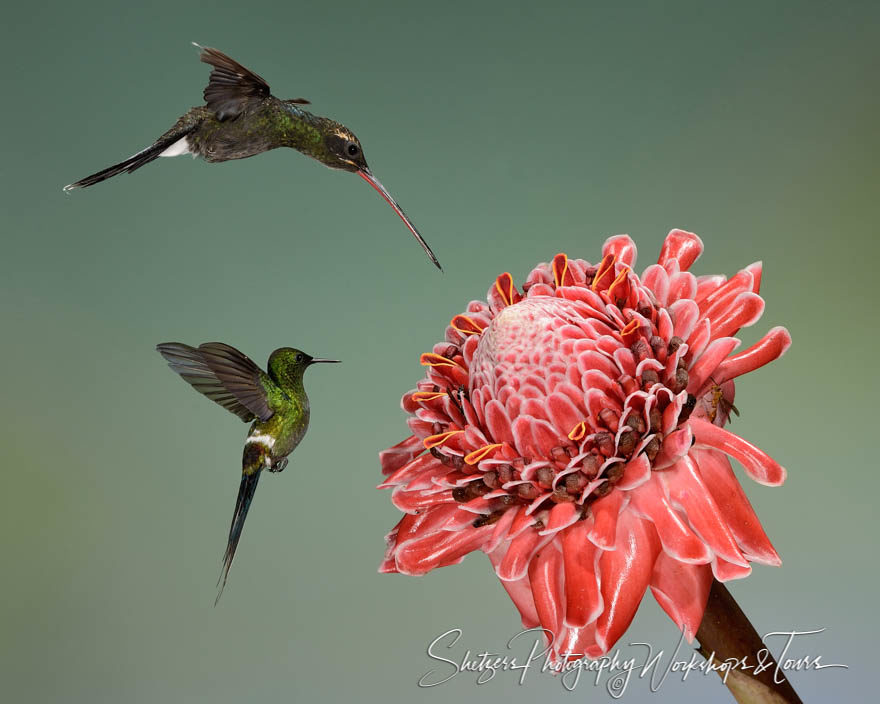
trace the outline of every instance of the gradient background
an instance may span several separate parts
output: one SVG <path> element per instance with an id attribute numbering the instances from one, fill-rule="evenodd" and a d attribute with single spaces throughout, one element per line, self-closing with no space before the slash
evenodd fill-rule
<path id="1" fill-rule="evenodd" d="M 666 231 L 677 226 L 699 233 L 708 247 L 695 273 L 731 272 L 763 258 L 766 316 L 742 337 L 748 345 L 773 325 L 787 324 L 795 342 L 787 357 L 738 384 L 736 431 L 776 456 L 791 472 L 786 487 L 774 490 L 743 481 L 786 566 L 762 569 L 730 588 L 760 631 L 828 628 L 796 649 L 851 668 L 792 674 L 805 701 L 866 700 L 877 642 L 876 394 L 877 306 L 880 13 L 876 3 L 658 3 L 630 4 L 474 3 L 52 3 L 4 9 L 0 298 L 2 329 L 2 425 L 0 685 L 7 702 L 447 701 L 609 700 L 585 681 L 571 696 L 549 677 L 531 677 L 521 688 L 509 673 L 478 689 L 467 675 L 436 689 L 419 690 L 415 681 L 430 668 L 426 643 L 454 625 L 464 628 L 463 648 L 500 650 L 519 627 L 518 617 L 481 554 L 421 579 L 376 574 L 386 532 L 399 518 L 379 482 L 377 452 L 407 435 L 399 398 L 423 374 L 417 356 L 441 337 L 448 320 L 508 269 L 520 283 L 533 265 L 563 251 L 595 261 L 605 236 L 627 231 L 641 247 L 640 270 L 654 259 Z M 285 150 L 217 166 L 181 157 L 67 196 L 60 187 L 145 147 L 201 96 L 208 72 L 189 43 L 193 40 L 221 48 L 267 78 L 278 97 L 307 96 L 317 112 L 338 118 L 359 134 L 373 169 L 413 217 L 445 266 L 444 276 L 435 271 L 394 214 L 363 182 Z M 291 344 L 345 363 L 308 372 L 313 427 L 284 474 L 263 479 L 223 601 L 214 609 L 214 586 L 238 483 L 238 464 L 245 426 L 186 387 L 152 349 L 161 340 L 226 340 L 262 363 L 274 347 Z M 730 701 L 714 677 L 668 680 L 656 695 L 634 680 L 624 701 Z M 678 631 L 649 597 L 626 637 L 672 651 Z"/>

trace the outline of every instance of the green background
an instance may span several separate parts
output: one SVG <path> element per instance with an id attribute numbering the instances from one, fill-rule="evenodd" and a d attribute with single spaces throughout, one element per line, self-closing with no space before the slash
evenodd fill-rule
<path id="1" fill-rule="evenodd" d="M 783 489 L 743 482 L 786 565 L 763 569 L 730 587 L 760 631 L 828 628 L 796 649 L 851 668 L 792 674 L 806 701 L 863 700 L 876 665 L 877 405 L 878 110 L 879 14 L 876 3 L 180 3 L 52 2 L 4 8 L 0 284 L 2 336 L 0 687 L 7 702 L 447 701 L 609 700 L 586 681 L 571 696 L 549 677 L 532 677 L 521 688 L 509 673 L 478 689 L 469 675 L 427 691 L 415 683 L 432 665 L 424 650 L 431 639 L 455 625 L 465 629 L 461 650 L 501 649 L 520 623 L 482 554 L 420 579 L 377 574 L 385 533 L 399 518 L 386 493 L 378 492 L 378 451 L 407 435 L 399 398 L 423 374 L 417 356 L 441 338 L 447 321 L 507 270 L 521 283 L 531 267 L 560 251 L 595 261 L 605 236 L 627 231 L 641 247 L 640 270 L 654 259 L 666 231 L 677 226 L 699 233 L 708 247 L 695 273 L 729 273 L 763 258 L 766 316 L 741 337 L 749 344 L 773 325 L 788 325 L 795 343 L 785 358 L 739 383 L 735 429 L 790 469 Z M 358 133 L 372 167 L 420 227 L 447 270 L 439 275 L 389 208 L 360 180 L 285 150 L 217 166 L 180 157 L 66 196 L 60 187 L 145 147 L 200 97 L 208 73 L 189 41 L 219 47 L 265 77 L 280 97 L 304 96 Z M 223 600 L 214 608 L 214 584 L 234 502 L 244 425 L 180 383 L 152 348 L 158 341 L 215 339 L 236 345 L 261 363 L 275 347 L 292 344 L 345 363 L 308 372 L 313 426 L 285 473 L 263 479 Z M 633 681 L 623 701 L 728 699 L 713 676 L 669 679 L 655 696 L 643 681 Z M 649 597 L 620 646 L 636 639 L 672 651 L 678 632 Z"/>

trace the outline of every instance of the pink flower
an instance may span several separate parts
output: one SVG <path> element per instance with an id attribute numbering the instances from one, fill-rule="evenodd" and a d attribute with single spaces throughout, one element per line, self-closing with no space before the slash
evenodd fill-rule
<path id="1" fill-rule="evenodd" d="M 459 562 L 474 549 L 486 552 L 527 628 L 541 626 L 551 635 L 554 654 L 560 657 L 598 656 L 608 651 L 627 629 L 647 588 L 690 641 L 700 625 L 713 576 L 722 582 L 748 576 L 751 562 L 781 564 L 732 470 L 727 456 L 740 462 L 749 476 L 763 485 L 782 485 L 786 470 L 759 449 L 722 427 L 733 407 L 734 379 L 783 355 L 791 340 L 786 328 L 774 328 L 749 350 L 730 356 L 740 342 L 732 335 L 760 318 L 765 304 L 759 295 L 761 263 L 753 264 L 733 276 L 695 276 L 687 271 L 703 250 L 702 241 L 694 234 L 674 229 L 666 238 L 657 263 L 635 275 L 636 246 L 627 235 L 607 239 L 598 266 L 560 254 L 531 271 L 521 293 L 508 273 L 500 275 L 488 292 L 488 304 L 474 301 L 451 321 L 443 341 L 420 357 L 427 376 L 401 400 L 412 436 L 380 454 L 385 488 L 393 488 L 392 501 L 405 515 L 387 537 L 388 549 L 379 571 L 416 575 Z"/>

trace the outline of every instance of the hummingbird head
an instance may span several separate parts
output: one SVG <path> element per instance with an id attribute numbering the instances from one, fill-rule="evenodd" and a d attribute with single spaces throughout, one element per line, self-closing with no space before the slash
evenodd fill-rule
<path id="1" fill-rule="evenodd" d="M 306 369 L 311 365 L 317 363 L 337 363 L 341 360 L 319 358 L 315 358 L 295 348 L 283 347 L 272 352 L 268 362 L 268 369 L 271 376 L 276 379 L 288 381 L 301 380 Z"/>
<path id="2" fill-rule="evenodd" d="M 328 120 L 328 124 L 324 139 L 325 152 L 320 158 L 323 163 L 329 167 L 354 172 L 369 170 L 363 154 L 363 150 L 357 137 L 346 127 L 334 121 Z"/>
<path id="3" fill-rule="evenodd" d="M 325 118 L 324 153 L 316 156 L 320 161 L 331 168 L 341 169 L 357 174 L 371 185 L 395 211 L 420 244 L 437 268 L 442 270 L 435 256 L 412 222 L 389 192 L 372 173 L 367 164 L 358 138 L 347 128 L 339 123 Z"/>

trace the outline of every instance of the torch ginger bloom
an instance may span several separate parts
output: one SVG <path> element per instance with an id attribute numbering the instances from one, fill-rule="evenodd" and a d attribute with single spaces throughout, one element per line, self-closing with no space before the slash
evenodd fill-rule
<path id="1" fill-rule="evenodd" d="M 751 562 L 781 564 L 732 469 L 727 456 L 737 460 L 753 480 L 772 487 L 784 483 L 785 470 L 758 448 L 722 427 L 733 407 L 734 379 L 781 356 L 791 343 L 786 328 L 774 328 L 749 350 L 730 356 L 740 342 L 732 335 L 760 318 L 765 304 L 759 294 L 761 264 L 753 264 L 733 276 L 695 276 L 687 271 L 704 248 L 697 235 L 674 229 L 666 238 L 657 264 L 635 274 L 636 247 L 628 235 L 608 238 L 597 266 L 559 254 L 550 263 L 536 266 L 519 292 L 509 273 L 501 274 L 488 291 L 488 303 L 474 302 L 447 327 L 444 341 L 420 357 L 427 376 L 401 400 L 412 436 L 380 454 L 385 488 L 393 488 L 392 501 L 405 515 L 387 537 L 388 549 L 379 571 L 416 575 L 459 562 L 472 550 L 484 550 L 527 627 L 545 628 L 555 657 L 596 657 L 608 651 L 628 628 L 647 588 L 690 641 L 700 626 L 713 576 L 721 582 L 748 576 Z"/>

